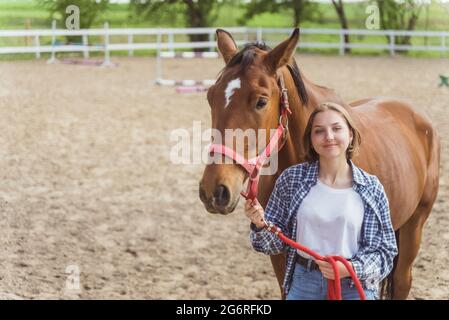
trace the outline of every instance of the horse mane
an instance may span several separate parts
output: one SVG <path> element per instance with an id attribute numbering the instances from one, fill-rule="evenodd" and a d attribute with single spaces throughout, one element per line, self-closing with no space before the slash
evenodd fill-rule
<path id="1" fill-rule="evenodd" d="M 245 44 L 243 49 L 241 50 L 230 59 L 225 67 L 218 73 L 218 79 L 226 68 L 231 67 L 238 65 L 240 66 L 240 71 L 246 69 L 253 61 L 256 55 L 255 48 L 268 52 L 272 50 L 270 47 L 263 42 L 256 41 Z M 306 105 L 308 101 L 308 97 L 305 85 L 295 59 L 292 57 L 291 61 L 286 65 L 294 81 L 298 94 L 303 105 Z"/>

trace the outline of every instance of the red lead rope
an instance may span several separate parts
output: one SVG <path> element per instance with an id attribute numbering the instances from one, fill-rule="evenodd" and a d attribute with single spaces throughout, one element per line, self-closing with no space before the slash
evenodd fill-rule
<path id="1" fill-rule="evenodd" d="M 327 292 L 329 300 L 342 300 L 341 294 L 340 277 L 339 271 L 337 265 L 337 261 L 341 261 L 349 272 L 351 277 L 354 282 L 358 292 L 361 300 L 366 300 L 365 294 L 360 282 L 355 273 L 351 265 L 347 260 L 342 257 L 338 256 L 328 256 L 324 257 L 292 240 L 284 235 L 280 229 L 270 222 L 266 223 L 266 229 L 271 232 L 275 234 L 285 243 L 297 249 L 306 253 L 311 256 L 317 260 L 321 261 L 325 261 L 331 264 L 334 272 L 334 280 L 328 279 L 328 292 Z"/>

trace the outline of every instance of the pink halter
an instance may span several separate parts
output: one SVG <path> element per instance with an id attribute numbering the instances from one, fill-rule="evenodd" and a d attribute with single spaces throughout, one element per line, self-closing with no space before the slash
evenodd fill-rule
<path id="1" fill-rule="evenodd" d="M 279 124 L 275 133 L 263 151 L 256 157 L 247 160 L 241 155 L 234 150 L 224 145 L 218 144 L 211 144 L 209 147 L 209 153 L 217 153 L 222 154 L 232 159 L 241 166 L 248 172 L 249 179 L 246 193 L 241 192 L 241 195 L 247 199 L 253 200 L 257 197 L 258 189 L 258 185 L 261 169 L 264 164 L 278 145 L 280 140 L 284 138 L 283 144 L 279 147 L 279 151 L 283 146 L 287 138 L 288 126 L 288 116 L 291 112 L 289 105 L 287 91 L 282 73 L 281 72 L 279 79 L 281 90 L 281 114 L 279 118 Z"/>

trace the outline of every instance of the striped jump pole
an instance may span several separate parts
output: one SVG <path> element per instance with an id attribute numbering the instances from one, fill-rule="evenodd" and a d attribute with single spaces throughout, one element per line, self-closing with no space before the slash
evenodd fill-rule
<path id="1" fill-rule="evenodd" d="M 209 79 L 205 80 L 192 80 L 188 79 L 184 80 L 164 79 L 162 76 L 162 59 L 171 59 L 175 58 L 186 59 L 212 59 L 219 58 L 219 54 L 216 52 L 182 52 L 166 51 L 162 51 L 158 53 L 157 66 L 156 64 L 157 72 L 157 77 L 155 81 L 156 84 L 162 86 L 173 86 L 177 87 L 177 93 L 201 92 L 205 91 L 210 86 L 214 84 L 216 80 Z"/>
<path id="2" fill-rule="evenodd" d="M 215 80 L 178 80 L 160 79 L 156 79 L 156 84 L 163 86 L 194 86 L 198 85 L 209 86 L 213 85 L 215 82 Z"/>
<path id="3" fill-rule="evenodd" d="M 161 58 L 182 58 L 186 59 L 193 58 L 218 58 L 219 56 L 217 52 L 178 52 L 168 51 L 166 52 L 161 52 L 160 54 Z"/>

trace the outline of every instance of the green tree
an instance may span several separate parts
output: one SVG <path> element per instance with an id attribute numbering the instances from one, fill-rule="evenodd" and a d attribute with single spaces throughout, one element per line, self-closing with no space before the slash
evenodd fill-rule
<path id="1" fill-rule="evenodd" d="M 211 26 L 218 16 L 218 9 L 223 3 L 223 1 L 209 0 L 168 0 L 164 1 L 152 0 L 130 0 L 130 10 L 139 16 L 150 19 L 155 22 L 171 21 L 172 23 L 179 22 L 182 18 L 183 25 L 187 27 L 207 27 Z M 190 41 L 194 42 L 199 41 L 208 41 L 208 34 L 191 34 L 189 37 Z"/>
<path id="2" fill-rule="evenodd" d="M 414 30 L 423 6 L 423 2 L 414 0 L 402 0 L 398 1 L 390 0 L 375 0 L 379 9 L 379 12 L 381 28 L 387 30 Z M 410 45 L 410 36 L 400 36 L 395 38 L 395 44 Z"/>
<path id="3" fill-rule="evenodd" d="M 43 6 L 49 11 L 50 15 L 50 19 L 55 19 L 60 21 L 65 28 L 66 26 L 66 18 L 71 14 L 66 11 L 69 6 L 74 5 L 79 8 L 79 25 L 80 29 L 89 28 L 94 24 L 101 13 L 107 10 L 109 4 L 109 0 L 38 0 L 38 3 Z M 68 41 L 70 42 L 74 41 L 80 37 L 67 36 Z"/>
<path id="4" fill-rule="evenodd" d="M 301 22 L 308 20 L 313 20 L 319 13 L 318 8 L 318 4 L 307 0 L 281 0 L 277 1 L 269 0 L 253 0 L 245 5 L 246 9 L 246 13 L 239 23 L 244 23 L 246 19 L 249 19 L 258 14 L 266 12 L 279 12 L 285 10 L 291 11 L 293 22 L 292 27 L 298 27 Z"/>
<path id="5" fill-rule="evenodd" d="M 342 29 L 349 29 L 348 23 L 344 8 L 344 4 L 342 0 L 332 0 L 335 9 L 339 19 L 341 26 Z M 344 38 L 344 42 L 345 44 L 349 44 L 350 40 L 349 39 L 349 35 L 345 33 Z M 345 52 L 348 53 L 350 52 L 350 48 L 345 48 Z"/>

